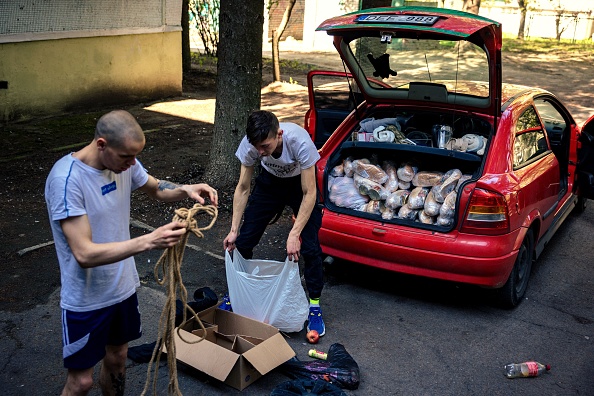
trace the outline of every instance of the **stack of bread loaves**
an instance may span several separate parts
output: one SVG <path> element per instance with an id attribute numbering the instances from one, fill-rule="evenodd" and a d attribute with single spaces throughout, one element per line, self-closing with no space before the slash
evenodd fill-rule
<path id="1" fill-rule="evenodd" d="M 348 156 L 343 162 L 332 169 L 329 184 L 329 198 L 335 205 L 379 215 L 384 219 L 398 218 L 443 226 L 449 226 L 453 223 L 458 189 L 462 183 L 471 178 L 471 175 L 463 175 L 459 169 L 451 169 L 445 173 L 434 171 L 419 171 L 417 166 L 410 163 L 403 163 L 397 167 L 393 161 L 383 161 L 381 167 L 376 159 L 354 159 Z"/>

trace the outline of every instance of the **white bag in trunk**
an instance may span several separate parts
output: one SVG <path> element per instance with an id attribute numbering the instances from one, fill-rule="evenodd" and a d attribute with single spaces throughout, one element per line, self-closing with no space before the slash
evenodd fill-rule
<path id="1" fill-rule="evenodd" d="M 244 259 L 235 248 L 232 258 L 229 252 L 225 250 L 225 257 L 226 273 L 229 295 L 233 312 L 271 325 L 285 332 L 297 332 L 302 330 L 308 314 L 309 304 L 304 290 L 301 283 L 298 263 L 291 261 L 287 258 L 285 262 L 269 260 Z"/>

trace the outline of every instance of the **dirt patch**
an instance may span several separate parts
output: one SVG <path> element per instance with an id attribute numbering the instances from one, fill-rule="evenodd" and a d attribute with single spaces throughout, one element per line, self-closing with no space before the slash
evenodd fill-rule
<path id="1" fill-rule="evenodd" d="M 111 108 L 101 109 L 0 125 L 0 143 L 3 149 L 0 156 L 0 254 L 4 267 L 4 276 L 0 278 L 0 310 L 23 310 L 43 302 L 60 285 L 59 272 L 53 248 L 44 248 L 23 254 L 22 250 L 52 241 L 43 195 L 45 179 L 55 161 L 68 152 L 77 150 L 92 139 L 96 120 Z M 216 69 L 212 63 L 202 61 L 195 64 L 192 71 L 184 75 L 183 96 L 153 103 L 134 104 L 124 107 L 135 115 L 146 133 L 147 143 L 140 159 L 152 175 L 180 183 L 200 183 L 208 159 L 213 127 Z M 593 55 L 550 55 L 505 53 L 503 63 L 504 81 L 538 86 L 552 91 L 566 103 L 580 125 L 594 112 L 591 96 L 594 89 Z M 309 106 L 305 85 L 308 71 L 315 68 L 339 70 L 343 67 L 336 53 L 314 53 L 286 52 L 281 54 L 285 61 L 281 67 L 282 83 L 272 83 L 270 61 L 264 61 L 262 88 L 262 107 L 275 112 L 282 121 L 292 121 L 302 125 L 304 115 Z M 136 193 L 133 197 L 132 218 L 150 226 L 158 226 L 172 219 L 174 209 L 187 203 L 172 204 L 158 203 Z M 280 222 L 269 230 L 262 244 L 262 256 L 272 257 L 282 252 L 291 217 L 286 216 Z M 220 244 L 229 230 L 232 196 L 232 191 L 221 191 L 219 218 L 208 239 Z M 216 278 L 223 283 L 224 272 Z"/>

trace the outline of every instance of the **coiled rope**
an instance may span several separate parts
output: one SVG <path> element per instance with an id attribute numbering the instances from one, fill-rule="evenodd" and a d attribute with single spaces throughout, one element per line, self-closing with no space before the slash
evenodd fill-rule
<path id="1" fill-rule="evenodd" d="M 188 237 L 192 233 L 199 238 L 203 238 L 203 231 L 211 229 L 217 219 L 218 211 L 215 206 L 196 203 L 191 209 L 183 208 L 176 209 L 173 221 L 177 221 L 185 224 L 186 232 L 178 244 L 165 250 L 156 264 L 154 270 L 155 279 L 159 285 L 165 285 L 167 297 L 166 302 L 160 317 L 157 342 L 147 369 L 147 379 L 141 395 L 145 395 L 151 381 L 151 369 L 154 364 L 153 394 L 157 394 L 157 382 L 160 358 L 163 351 L 163 344 L 166 349 L 169 374 L 168 395 L 182 395 L 179 386 L 177 375 L 175 340 L 174 334 L 175 328 L 176 304 L 176 295 L 178 291 L 184 307 L 183 322 L 178 328 L 177 333 L 180 339 L 187 343 L 196 343 L 202 341 L 206 335 L 206 331 L 196 312 L 187 304 L 187 290 L 183 284 L 181 274 L 182 261 Z M 203 337 L 195 341 L 188 341 L 182 337 L 179 328 L 191 320 L 195 320 L 203 330 Z M 204 212 L 212 217 L 210 224 L 200 229 L 194 216 L 200 212 Z M 186 319 L 186 309 L 192 313 L 192 317 Z"/>

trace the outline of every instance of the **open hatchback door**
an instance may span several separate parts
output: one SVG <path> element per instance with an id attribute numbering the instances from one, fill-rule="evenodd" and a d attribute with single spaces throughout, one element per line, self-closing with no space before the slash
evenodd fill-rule
<path id="1" fill-rule="evenodd" d="M 401 7 L 368 9 L 325 20 L 317 29 L 334 36 L 334 44 L 356 84 L 350 84 L 350 106 L 343 106 L 341 113 L 347 108 L 353 109 L 364 97 L 368 105 L 381 104 L 400 104 L 424 106 L 435 105 L 445 109 L 462 109 L 495 118 L 494 131 L 501 110 L 501 27 L 499 23 L 482 17 L 452 10 L 424 7 Z M 310 111 L 306 118 L 306 128 L 314 138 L 317 134 L 316 142 L 319 148 L 324 139 L 319 136 L 332 134 L 327 125 L 338 125 L 339 113 L 326 111 L 317 105 L 316 94 L 310 85 Z M 329 124 L 323 122 L 329 112 L 333 120 Z M 346 73 L 342 73 L 347 82 Z"/>

